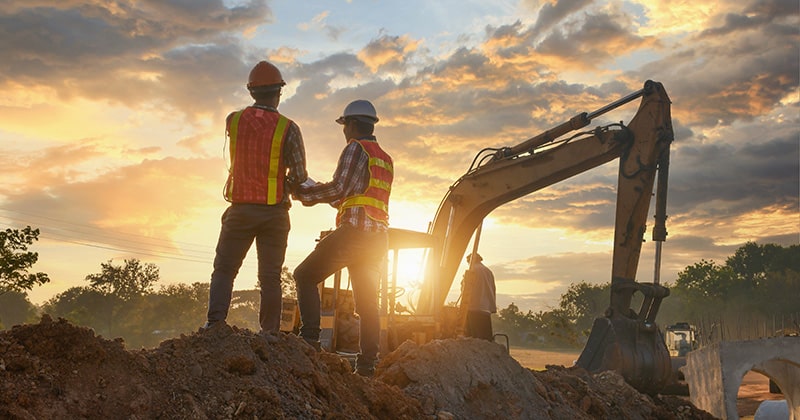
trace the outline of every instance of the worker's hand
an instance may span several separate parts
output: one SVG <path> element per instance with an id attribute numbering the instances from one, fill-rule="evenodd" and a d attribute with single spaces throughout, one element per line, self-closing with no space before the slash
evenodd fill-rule
<path id="1" fill-rule="evenodd" d="M 294 191 L 292 191 L 292 198 L 301 202 L 305 206 L 312 206 L 313 204 L 303 201 L 304 195 L 303 197 L 303 192 L 309 188 L 317 185 L 317 182 L 310 177 L 308 177 L 303 183 L 297 184 Z"/>
<path id="2" fill-rule="evenodd" d="M 312 187 L 316 185 L 318 183 L 310 177 L 308 177 L 305 181 L 300 184 L 301 189 L 306 188 Z"/>

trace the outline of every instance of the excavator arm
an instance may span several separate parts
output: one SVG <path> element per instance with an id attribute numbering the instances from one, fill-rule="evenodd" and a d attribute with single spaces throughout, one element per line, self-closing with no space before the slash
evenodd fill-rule
<path id="1" fill-rule="evenodd" d="M 657 165 L 660 158 L 668 152 L 672 136 L 670 101 L 662 85 L 648 80 L 642 89 L 594 112 L 580 114 L 563 124 L 513 147 L 496 149 L 486 162 L 471 169 L 452 185 L 442 201 L 428 232 L 436 242 L 427 261 L 425 280 L 417 306 L 417 314 L 435 314 L 443 305 L 472 234 L 487 215 L 499 206 L 616 159 L 620 159 L 612 281 L 624 283 L 634 282 Z M 579 137 L 556 141 L 561 136 L 587 126 L 593 118 L 641 97 L 639 110 L 627 126 L 600 127 Z M 630 294 L 624 292 L 612 297 L 612 306 L 622 310 L 630 305 Z"/>
<path id="2" fill-rule="evenodd" d="M 660 246 L 665 237 L 666 170 L 669 160 L 669 149 L 673 136 L 669 97 L 660 83 L 647 81 L 642 89 L 591 113 L 581 113 L 560 125 L 512 147 L 485 150 L 479 153 L 469 170 L 451 186 L 443 199 L 427 234 L 422 234 L 429 250 L 425 268 L 425 278 L 414 315 L 442 320 L 442 336 L 454 336 L 445 324 L 457 332 L 464 326 L 447 322 L 443 313 L 446 299 L 470 240 L 486 216 L 499 206 L 619 158 L 619 169 L 612 265 L 610 305 L 604 317 L 596 319 L 587 344 L 576 364 L 592 372 L 615 369 L 633 386 L 643 392 L 658 392 L 671 378 L 671 366 L 668 353 L 654 320 L 662 300 L 670 291 L 658 284 L 658 268 L 654 283 L 640 283 L 635 280 L 655 180 L 658 172 L 658 193 L 654 239 L 657 244 L 656 264 L 660 264 Z M 637 112 L 627 125 L 619 123 L 563 137 L 588 125 L 594 118 L 638 98 L 642 100 Z M 637 291 L 644 295 L 642 308 L 637 312 L 630 308 L 632 297 Z"/>

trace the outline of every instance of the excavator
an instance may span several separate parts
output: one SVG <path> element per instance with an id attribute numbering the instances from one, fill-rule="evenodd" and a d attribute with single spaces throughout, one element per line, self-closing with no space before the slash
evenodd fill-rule
<path id="1" fill-rule="evenodd" d="M 618 185 L 612 261 L 610 305 L 603 316 L 595 320 L 586 345 L 576 364 L 592 372 L 615 370 L 640 392 L 655 393 L 671 380 L 670 357 L 655 319 L 662 300 L 670 293 L 659 281 L 662 242 L 666 239 L 666 196 L 670 146 L 673 139 L 669 97 L 661 83 L 647 80 L 641 89 L 595 111 L 577 114 L 568 121 L 513 146 L 483 149 L 478 153 L 466 173 L 450 186 L 426 232 L 390 228 L 389 243 L 391 261 L 381 282 L 380 302 L 382 333 L 381 353 L 386 354 L 407 340 L 422 344 L 432 340 L 459 336 L 464 327 L 458 308 L 445 303 L 461 262 L 473 237 L 473 250 L 477 251 L 483 219 L 499 206 L 614 160 L 619 159 Z M 352 311 L 352 294 L 340 289 L 341 275 L 337 272 L 333 289 L 322 286 L 323 338 L 327 327 L 329 340 L 323 339 L 323 346 L 334 352 L 354 341 L 352 324 L 339 322 L 339 317 Z M 422 249 L 425 256 L 422 285 L 417 301 L 410 309 L 396 302 L 398 259 L 399 251 L 405 249 Z M 636 275 L 654 185 L 656 189 L 655 223 L 652 236 L 656 246 L 654 282 L 648 283 L 636 282 Z M 637 113 L 627 124 L 615 123 L 579 132 L 598 117 L 641 97 Z M 637 291 L 643 295 L 640 311 L 631 308 L 632 297 Z M 349 338 L 344 337 L 343 330 L 349 331 Z"/>

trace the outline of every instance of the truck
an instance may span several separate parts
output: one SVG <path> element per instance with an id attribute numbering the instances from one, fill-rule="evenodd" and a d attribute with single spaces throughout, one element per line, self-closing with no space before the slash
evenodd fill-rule
<path id="1" fill-rule="evenodd" d="M 487 147 L 477 153 L 467 171 L 450 186 L 426 232 L 389 228 L 389 258 L 380 287 L 380 305 L 382 334 L 381 353 L 386 354 L 407 340 L 422 344 L 435 339 L 457 337 L 464 329 L 460 308 L 447 304 L 446 299 L 470 242 L 474 237 L 473 252 L 478 250 L 483 219 L 502 205 L 617 159 L 619 165 L 609 307 L 604 316 L 596 319 L 577 365 L 593 372 L 616 370 L 633 386 L 643 392 L 655 392 L 668 382 L 671 374 L 669 354 L 655 320 L 661 301 L 670 293 L 659 281 L 662 242 L 666 239 L 666 198 L 670 145 L 673 139 L 669 97 L 661 83 L 648 80 L 641 89 L 592 112 L 582 112 L 563 123 L 513 146 Z M 332 289 L 322 284 L 323 346 L 330 351 L 352 351 L 353 336 L 352 293 L 346 288 L 341 290 L 342 276 L 337 272 Z M 403 249 L 421 249 L 424 253 L 421 288 L 415 302 L 407 307 L 396 301 L 400 290 L 397 284 L 398 254 Z M 656 199 L 653 239 L 656 243 L 656 264 L 653 283 L 642 283 L 635 279 L 654 187 Z M 597 117 L 640 98 L 639 109 L 628 123 L 618 122 L 579 132 Z M 637 291 L 644 296 L 639 312 L 631 308 L 632 297 Z"/>
<path id="2" fill-rule="evenodd" d="M 671 357 L 685 357 L 691 351 L 697 349 L 699 344 L 698 339 L 698 333 L 696 327 L 686 322 L 679 322 L 665 327 L 664 337 L 667 348 Z"/>

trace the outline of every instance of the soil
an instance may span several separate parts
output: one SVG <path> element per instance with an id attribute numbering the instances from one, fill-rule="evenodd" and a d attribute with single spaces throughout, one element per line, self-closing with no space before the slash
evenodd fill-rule
<path id="1" fill-rule="evenodd" d="M 381 359 L 373 379 L 354 375 L 349 362 L 333 353 L 317 352 L 296 336 L 286 333 L 274 344 L 249 330 L 223 324 L 163 342 L 155 349 L 127 350 L 122 340 L 108 340 L 95 335 L 93 330 L 44 316 L 38 324 L 19 325 L 0 334 L 0 419 L 435 419 L 585 419 L 604 418 L 627 419 L 710 419 L 714 418 L 680 397 L 641 395 L 613 371 L 593 375 L 580 368 L 551 365 L 536 371 L 522 366 L 501 345 L 469 338 L 436 340 L 420 346 L 408 341 Z"/>
<path id="2" fill-rule="evenodd" d="M 750 370 L 743 378 L 737 396 L 737 410 L 740 417 L 744 419 L 752 419 L 760 404 L 766 400 L 785 400 L 783 394 L 769 392 L 769 378 L 759 373 Z M 524 367 L 536 370 L 545 370 L 547 365 L 553 365 L 572 366 L 581 353 L 575 350 L 569 349 L 555 351 L 546 351 L 534 349 L 510 347 L 510 355 Z M 688 396 L 683 398 L 688 400 Z"/>

